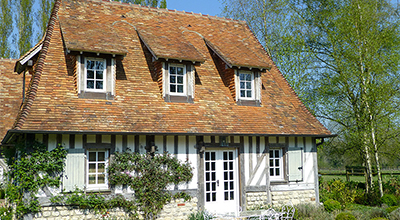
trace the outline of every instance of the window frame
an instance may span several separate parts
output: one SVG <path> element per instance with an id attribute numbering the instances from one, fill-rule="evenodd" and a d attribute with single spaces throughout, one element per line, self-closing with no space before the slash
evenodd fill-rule
<path id="1" fill-rule="evenodd" d="M 255 91 L 256 93 L 255 84 L 255 76 L 253 71 L 241 70 L 239 70 L 238 73 L 238 99 L 241 100 L 255 100 Z M 251 82 L 250 80 L 251 85 L 251 89 L 249 89 L 244 88 L 244 89 L 246 96 L 246 97 L 242 97 L 241 94 L 242 89 L 241 86 L 242 81 L 240 76 L 242 75 L 240 74 L 246 75 L 250 75 L 251 77 Z M 251 90 L 251 97 L 247 97 L 247 92 L 247 91 Z M 245 87 L 246 87 L 248 80 L 244 79 Z"/>
<path id="2" fill-rule="evenodd" d="M 87 57 L 85 55 L 84 60 L 84 91 L 89 92 L 97 92 L 104 93 L 106 92 L 107 84 L 107 62 L 105 58 Z M 98 89 L 94 88 L 93 89 L 89 88 L 87 88 L 87 80 L 88 82 L 87 73 L 88 69 L 87 68 L 87 61 L 99 61 L 103 62 L 103 78 L 102 80 L 103 84 L 103 88 L 102 89 Z M 94 80 L 96 84 L 96 79 L 94 79 Z M 95 72 L 94 75 L 96 75 Z M 95 83 L 94 86 L 95 88 Z"/>
<path id="3" fill-rule="evenodd" d="M 109 188 L 108 183 L 108 176 L 107 171 L 109 160 L 109 150 L 107 149 L 87 149 L 86 152 L 86 174 L 85 172 L 86 180 L 86 189 L 91 190 L 96 190 L 107 189 Z M 104 172 L 98 172 L 98 166 L 96 166 L 96 172 L 90 174 L 89 164 L 98 164 L 102 162 L 105 164 L 104 167 Z M 91 174 L 95 174 L 96 176 L 96 183 L 94 184 L 90 184 L 89 181 L 89 177 Z M 88 155 L 92 152 L 96 152 L 96 161 L 94 162 L 88 161 L 90 160 L 90 156 Z M 100 152 L 104 152 L 105 154 L 105 160 L 103 161 L 98 161 L 98 153 Z M 97 181 L 98 181 L 98 175 L 100 174 L 104 174 L 104 179 L 105 177 L 104 183 L 99 184 Z"/>
<path id="4" fill-rule="evenodd" d="M 170 96 L 187 96 L 188 86 L 187 78 L 186 65 L 183 64 L 169 63 L 167 73 L 168 71 L 168 86 L 167 84 L 168 91 Z M 183 68 L 183 81 L 182 85 L 183 87 L 183 91 L 182 93 L 178 92 L 172 92 L 171 89 L 171 75 L 170 68 L 173 67 L 178 67 Z M 179 75 L 177 74 L 173 74 L 177 77 Z M 175 84 L 176 85 L 178 85 L 177 80 Z"/>
<path id="5" fill-rule="evenodd" d="M 269 172 L 269 177 L 270 181 L 285 181 L 284 174 L 283 153 L 283 149 L 281 148 L 272 148 L 270 149 L 269 150 L 269 159 L 268 168 L 270 169 Z M 279 159 L 279 166 L 273 165 L 272 167 L 271 164 L 271 151 L 273 151 L 272 155 L 275 155 L 275 151 L 277 151 L 279 152 L 279 156 L 278 158 L 274 156 L 272 159 L 273 160 Z M 280 172 L 279 175 L 271 175 L 271 169 L 275 169 L 278 167 Z M 275 164 L 275 161 L 272 163 Z"/>

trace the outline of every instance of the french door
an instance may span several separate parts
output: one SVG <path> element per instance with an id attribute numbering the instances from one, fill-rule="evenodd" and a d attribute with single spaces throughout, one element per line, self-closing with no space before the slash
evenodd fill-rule
<path id="1" fill-rule="evenodd" d="M 204 178 L 205 182 L 204 187 L 205 187 L 204 192 L 205 209 L 213 213 L 237 213 L 239 209 L 238 188 L 237 158 L 236 149 L 228 149 L 226 150 L 206 150 L 204 154 Z"/>

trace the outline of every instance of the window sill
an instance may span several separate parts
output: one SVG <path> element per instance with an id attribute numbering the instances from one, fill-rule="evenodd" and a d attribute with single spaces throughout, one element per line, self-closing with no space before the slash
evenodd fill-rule
<path id="1" fill-rule="evenodd" d="M 237 101 L 237 105 L 242 106 L 253 106 L 260 107 L 261 105 L 261 104 L 260 100 L 246 100 L 240 99 Z"/>
<path id="2" fill-rule="evenodd" d="M 185 96 L 171 95 L 167 95 L 164 100 L 167 102 L 185 103 L 193 103 L 193 99 L 189 96 Z"/>
<path id="3" fill-rule="evenodd" d="M 114 96 L 109 92 L 86 92 L 88 91 L 78 94 L 79 99 L 80 98 L 89 99 L 98 99 L 109 100 L 113 100 L 114 98 Z"/>
<path id="4" fill-rule="evenodd" d="M 270 180 L 270 185 L 275 185 L 286 184 L 289 182 L 286 180 Z"/>
<path id="5" fill-rule="evenodd" d="M 88 194 L 95 193 L 107 194 L 111 194 L 111 190 L 108 188 L 94 188 L 92 189 L 86 189 L 86 193 Z"/>

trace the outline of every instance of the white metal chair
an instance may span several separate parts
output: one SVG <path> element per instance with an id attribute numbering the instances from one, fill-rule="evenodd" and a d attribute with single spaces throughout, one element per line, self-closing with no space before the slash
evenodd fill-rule
<path id="1" fill-rule="evenodd" d="M 292 220 L 294 216 L 295 212 L 295 208 L 290 200 L 289 202 L 282 207 L 282 210 L 283 214 L 281 218 L 283 220 Z"/>

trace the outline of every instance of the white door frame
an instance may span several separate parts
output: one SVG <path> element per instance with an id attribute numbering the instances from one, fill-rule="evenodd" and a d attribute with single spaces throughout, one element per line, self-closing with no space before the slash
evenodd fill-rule
<path id="1" fill-rule="evenodd" d="M 203 171 L 204 179 L 204 201 L 205 209 L 210 212 L 219 214 L 230 213 L 237 215 L 239 211 L 239 172 L 238 148 L 207 148 L 204 153 L 204 173 Z"/>

